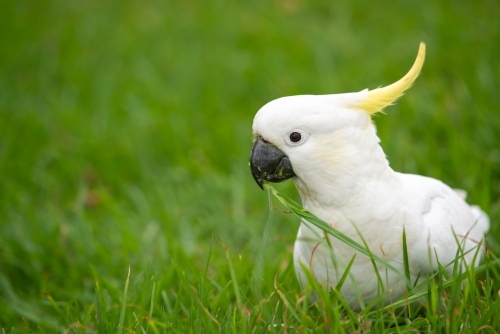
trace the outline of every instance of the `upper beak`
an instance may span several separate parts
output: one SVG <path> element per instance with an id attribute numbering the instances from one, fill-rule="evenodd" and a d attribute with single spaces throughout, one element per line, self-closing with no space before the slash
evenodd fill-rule
<path id="1" fill-rule="evenodd" d="M 253 177 L 259 186 L 263 189 L 263 181 L 280 182 L 295 176 L 292 166 L 288 157 L 285 153 L 275 146 L 265 141 L 262 137 L 258 136 L 255 141 L 251 152 L 250 161 L 250 166 Z"/>

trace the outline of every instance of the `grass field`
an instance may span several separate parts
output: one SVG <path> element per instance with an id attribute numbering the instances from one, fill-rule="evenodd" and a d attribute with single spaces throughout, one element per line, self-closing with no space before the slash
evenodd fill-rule
<path id="1" fill-rule="evenodd" d="M 425 293 L 424 304 L 412 310 L 369 308 L 358 313 L 343 307 L 334 297 L 325 295 L 313 306 L 295 278 L 291 253 L 299 222 L 294 216 L 271 208 L 280 204 L 255 184 L 248 167 L 253 115 L 266 102 L 284 95 L 342 93 L 388 84 L 400 78 L 411 66 L 420 41 L 426 41 L 428 53 L 423 71 L 413 88 L 397 104 L 375 119 L 383 147 L 394 170 L 431 176 L 468 192 L 469 202 L 478 204 L 490 215 L 492 226 L 487 238 L 492 262 L 500 252 L 500 100 L 497 93 L 500 86 L 500 3 L 496 1 L 455 2 L 377 1 L 301 1 L 291 0 L 233 2 L 227 1 L 3 1 L 0 7 L 0 323 L 1 333 L 88 333 L 323 332 L 336 331 L 397 333 L 407 331 L 500 333 L 499 267 L 487 263 L 485 270 L 462 285 L 458 280 L 447 288 L 438 282 Z M 282 193 L 298 199 L 292 181 L 276 186 Z"/>

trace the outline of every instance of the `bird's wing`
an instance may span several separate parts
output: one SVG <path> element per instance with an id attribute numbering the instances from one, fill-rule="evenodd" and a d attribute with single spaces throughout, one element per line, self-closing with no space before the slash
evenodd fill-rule
<path id="1" fill-rule="evenodd" d="M 461 250 L 465 253 L 464 257 L 468 265 L 472 263 L 477 249 L 489 227 L 488 217 L 476 207 L 471 206 L 455 191 L 440 181 L 430 178 L 417 175 L 405 174 L 400 174 L 403 181 L 408 198 L 413 198 L 410 206 L 412 214 L 415 218 L 417 235 L 411 251 L 412 256 L 416 259 L 424 273 L 437 270 L 437 260 L 444 266 L 454 261 Z M 476 264 L 480 261 L 482 255 L 477 255 Z M 452 265 L 447 269 L 452 270 Z"/>

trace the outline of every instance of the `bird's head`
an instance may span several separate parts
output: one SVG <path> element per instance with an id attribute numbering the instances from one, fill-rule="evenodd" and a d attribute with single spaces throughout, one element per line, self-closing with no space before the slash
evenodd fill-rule
<path id="1" fill-rule="evenodd" d="M 421 43 L 417 57 L 410 71 L 400 80 L 386 87 L 352 93 L 314 96 L 310 95 L 291 96 L 277 99 L 267 104 L 259 110 L 254 119 L 253 128 L 255 139 L 250 158 L 251 173 L 258 184 L 262 189 L 264 181 L 275 182 L 280 182 L 296 176 L 300 177 L 316 166 L 319 161 L 323 162 L 327 158 L 329 166 L 334 166 L 346 160 L 356 158 L 349 155 L 354 145 L 367 144 L 363 139 L 363 131 L 374 128 L 371 124 L 371 115 L 380 111 L 385 107 L 395 102 L 412 84 L 419 74 L 425 58 L 425 44 Z"/>

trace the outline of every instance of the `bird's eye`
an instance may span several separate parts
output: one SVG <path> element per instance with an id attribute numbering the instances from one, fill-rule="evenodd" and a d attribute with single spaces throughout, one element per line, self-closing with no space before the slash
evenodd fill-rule
<path id="1" fill-rule="evenodd" d="M 287 144 L 291 146 L 295 146 L 303 144 L 308 138 L 309 134 L 305 131 L 297 129 L 295 129 L 291 131 L 285 136 L 285 140 Z"/>
<path id="2" fill-rule="evenodd" d="M 293 132 L 291 133 L 290 133 L 289 137 L 291 142 L 296 143 L 300 141 L 302 136 L 301 135 L 299 132 Z"/>

